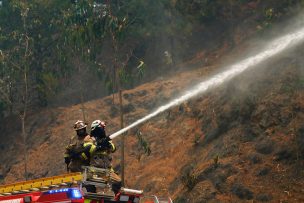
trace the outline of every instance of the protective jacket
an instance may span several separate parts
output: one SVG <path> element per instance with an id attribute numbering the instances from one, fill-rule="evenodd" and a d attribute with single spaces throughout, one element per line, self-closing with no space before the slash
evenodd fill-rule
<path id="1" fill-rule="evenodd" d="M 101 145 L 100 147 L 100 143 L 99 143 L 93 138 L 91 139 L 94 139 L 95 148 L 92 155 L 90 165 L 99 168 L 101 168 L 113 170 L 112 167 L 112 163 L 111 165 L 112 158 L 111 153 L 114 153 L 116 150 L 116 148 L 112 141 L 108 140 L 105 140 L 102 147 Z"/>
<path id="2" fill-rule="evenodd" d="M 70 164 L 69 162 L 68 167 L 69 171 L 74 172 L 82 172 L 82 166 L 88 166 L 90 163 L 90 159 L 96 147 L 93 143 L 93 141 L 90 136 L 91 135 L 87 135 L 83 137 L 80 137 L 76 135 L 70 139 L 69 145 L 66 148 L 64 155 L 64 157 L 70 159 Z"/>
<path id="3" fill-rule="evenodd" d="M 111 153 L 113 153 L 117 150 L 113 142 L 105 137 L 102 139 L 97 140 L 96 141 L 94 137 L 91 138 L 94 140 L 95 147 L 93 151 L 90 163 L 90 165 L 98 168 L 109 169 L 111 172 L 112 189 L 115 194 L 116 194 L 120 191 L 121 185 L 121 179 L 114 171 L 112 167 L 112 158 Z"/>

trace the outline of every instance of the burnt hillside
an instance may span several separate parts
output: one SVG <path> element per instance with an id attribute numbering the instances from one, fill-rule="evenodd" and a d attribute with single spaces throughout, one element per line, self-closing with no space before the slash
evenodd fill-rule
<path id="1" fill-rule="evenodd" d="M 126 137 L 126 186 L 136 189 L 142 189 L 148 194 L 169 195 L 176 203 L 193 202 L 304 202 L 304 168 L 304 77 L 303 44 L 298 47 L 275 57 L 245 72 L 222 85 L 164 112 L 130 131 Z M 216 39 L 221 38 L 217 45 L 210 50 L 198 48 L 203 39 L 198 40 L 195 55 L 179 63 L 174 71 L 167 75 L 159 75 L 156 79 L 131 89 L 123 91 L 125 126 L 149 114 L 154 109 L 165 104 L 199 82 L 223 70 L 228 64 L 238 62 L 251 48 L 257 49 L 270 38 L 286 31 L 287 27 L 274 29 L 257 27 L 254 14 L 245 12 L 244 18 L 252 23 L 232 28 L 229 36 L 214 33 Z M 50 176 L 65 173 L 66 167 L 62 158 L 65 147 L 70 137 L 75 133 L 72 128 L 75 121 L 82 118 L 81 104 L 69 106 L 43 109 L 36 112 L 30 111 L 26 121 L 27 139 L 28 174 L 31 179 Z M 18 116 L 11 116 L 4 119 L 0 135 L 0 183 L 8 183 L 23 180 L 24 164 L 24 153 L 23 142 L 20 131 L 20 120 Z M 89 101 L 84 103 L 88 122 L 98 119 L 106 120 L 108 124 L 107 129 L 108 135 L 119 130 L 119 118 L 118 95 L 114 94 L 114 99 L 110 96 Z M 146 140 L 152 153 L 148 156 L 138 142 L 139 134 Z M 114 167 L 119 171 L 120 151 L 114 155 Z M 120 150 L 120 138 L 113 140 Z M 264 34 L 267 30 L 271 33 L 268 39 Z M 245 7 L 246 12 L 253 7 Z M 230 39 L 235 39 L 232 45 Z"/>
<path id="2" fill-rule="evenodd" d="M 233 82 L 228 83 L 198 98 L 191 100 L 160 115 L 131 131 L 127 137 L 126 156 L 126 183 L 128 187 L 141 188 L 148 194 L 157 194 L 170 195 L 178 202 L 202 202 L 206 201 L 237 202 L 249 200 L 264 201 L 286 201 L 299 202 L 303 201 L 303 135 L 303 113 L 304 109 L 303 96 L 303 75 L 302 46 L 295 51 L 283 55 L 235 78 Z M 81 117 L 80 105 L 70 107 L 50 110 L 31 115 L 30 119 L 32 128 L 29 140 L 29 165 L 30 177 L 34 178 L 59 174 L 66 170 L 61 155 L 70 135 L 73 134 L 72 125 L 73 121 Z M 215 70 L 217 66 L 207 66 L 193 71 L 181 72 L 172 77 L 145 84 L 132 90 L 125 91 L 124 98 L 126 123 L 130 123 L 149 113 L 151 109 L 161 105 L 180 93 L 185 87 L 189 86 L 207 76 Z M 116 131 L 119 124 L 119 111 L 112 103 L 111 97 L 85 103 L 89 117 L 89 121 L 99 118 L 109 121 L 108 130 L 109 134 Z M 23 165 L 22 146 L 17 141 L 15 145 L 9 145 L 6 152 L 7 156 L 1 156 L 2 169 L 5 182 L 11 182 L 22 179 Z M 138 146 L 136 134 L 139 130 L 149 144 L 152 152 L 150 156 L 143 155 Z M 119 163 L 119 152 L 115 156 L 115 163 Z M 119 139 L 113 141 L 119 146 Z"/>

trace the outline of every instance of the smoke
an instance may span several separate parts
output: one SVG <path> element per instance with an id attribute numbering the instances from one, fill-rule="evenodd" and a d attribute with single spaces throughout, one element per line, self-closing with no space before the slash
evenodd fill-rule
<path id="1" fill-rule="evenodd" d="M 251 70 L 243 74 L 235 80 L 231 81 L 230 84 L 237 88 L 241 92 L 235 92 L 238 94 L 247 93 L 251 89 L 253 85 L 259 81 L 263 83 L 269 83 L 269 77 L 279 74 L 282 70 L 287 68 L 291 65 L 296 65 L 299 73 L 299 77 L 303 76 L 304 70 L 303 68 L 304 60 L 302 56 L 304 52 L 302 51 L 304 46 L 299 43 L 296 48 L 290 50 L 286 50 L 277 54 L 270 58 L 258 64 L 258 66 Z M 231 53 L 227 56 L 230 58 L 222 60 L 222 66 L 228 66 L 223 64 L 229 64 L 233 63 L 232 60 L 237 61 L 258 54 L 263 47 L 275 38 L 278 38 L 278 36 L 287 35 L 293 31 L 304 27 L 304 14 L 300 13 L 293 18 L 285 20 L 285 21 L 275 25 L 272 25 L 271 28 L 257 34 L 255 38 L 249 40 L 244 43 L 246 48 L 244 51 L 244 48 L 239 51 L 235 53 Z M 258 84 L 259 88 L 263 91 L 263 84 Z"/>
<path id="2" fill-rule="evenodd" d="M 259 64 L 280 54 L 283 52 L 295 47 L 303 42 L 304 38 L 304 30 L 303 26 L 299 26 L 301 28 L 290 31 L 286 34 L 282 36 L 268 42 L 260 51 L 256 51 L 249 56 L 243 59 L 238 62 L 227 67 L 222 69 L 220 73 L 214 75 L 208 79 L 201 82 L 191 88 L 179 97 L 160 107 L 151 113 L 141 119 L 111 135 L 112 139 L 118 136 L 132 128 L 150 119 L 172 107 L 173 107 L 196 96 L 200 95 L 232 79 L 236 76 L 251 68 L 255 67 Z"/>

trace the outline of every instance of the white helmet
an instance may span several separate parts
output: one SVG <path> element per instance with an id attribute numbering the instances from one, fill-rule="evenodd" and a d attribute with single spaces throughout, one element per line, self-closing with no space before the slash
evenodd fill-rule
<path id="1" fill-rule="evenodd" d="M 91 127 L 91 131 L 95 130 L 97 127 L 104 128 L 105 128 L 106 125 L 105 122 L 104 122 L 100 120 L 96 120 L 92 122 Z"/>

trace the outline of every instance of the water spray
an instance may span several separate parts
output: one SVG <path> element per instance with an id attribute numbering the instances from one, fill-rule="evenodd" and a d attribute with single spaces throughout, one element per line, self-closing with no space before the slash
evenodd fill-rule
<path id="1" fill-rule="evenodd" d="M 183 95 L 156 109 L 155 111 L 140 119 L 136 121 L 130 125 L 110 135 L 110 138 L 113 139 L 118 136 L 122 134 L 136 126 L 150 119 L 172 107 L 176 106 L 194 97 L 220 85 L 230 80 L 234 77 L 240 74 L 246 70 L 290 48 L 292 48 L 298 45 L 304 41 L 304 28 L 301 28 L 283 36 L 275 39 L 267 44 L 259 53 L 253 56 L 247 58 L 235 64 L 231 65 L 224 71 L 214 76 L 207 80 L 201 82 L 189 90 Z"/>

